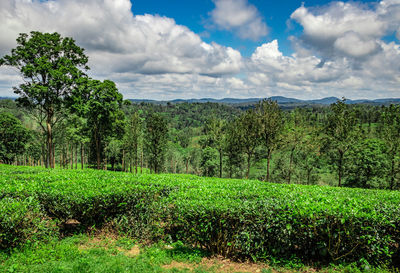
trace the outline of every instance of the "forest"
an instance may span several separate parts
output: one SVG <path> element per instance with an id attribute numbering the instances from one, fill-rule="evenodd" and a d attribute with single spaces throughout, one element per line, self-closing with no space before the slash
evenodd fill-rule
<path id="1" fill-rule="evenodd" d="M 278 183 L 313 184 L 367 188 L 399 189 L 400 137 L 400 105 L 381 106 L 362 104 L 348 105 L 344 99 L 328 106 L 316 105 L 282 110 L 277 103 L 271 100 L 265 100 L 253 105 L 242 107 L 232 104 L 202 103 L 181 103 L 162 105 L 143 102 L 132 103 L 128 100 L 124 101 L 112 83 L 106 81 L 96 95 L 84 104 L 85 111 L 76 111 L 76 105 L 69 109 L 64 108 L 55 114 L 51 138 L 52 149 L 48 148 L 47 129 L 38 110 L 20 106 L 19 100 L 0 99 L 1 146 L 0 159 L 7 164 L 69 168 L 94 168 L 128 172 L 183 173 L 214 177 L 249 178 Z"/>

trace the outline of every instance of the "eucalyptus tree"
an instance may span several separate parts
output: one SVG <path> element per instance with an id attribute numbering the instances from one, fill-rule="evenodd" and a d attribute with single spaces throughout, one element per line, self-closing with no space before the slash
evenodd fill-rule
<path id="1" fill-rule="evenodd" d="M 158 113 L 150 113 L 146 119 L 145 145 L 147 153 L 149 159 L 149 163 L 151 170 L 157 173 L 161 172 L 163 166 L 166 148 L 168 137 L 168 129 L 166 120 Z"/>
<path id="2" fill-rule="evenodd" d="M 391 105 L 388 107 L 383 107 L 381 116 L 380 125 L 380 132 L 381 136 L 384 140 L 388 148 L 388 152 L 390 159 L 390 171 L 389 175 L 390 185 L 389 185 L 392 190 L 399 186 L 395 179 L 400 172 L 400 110 L 400 105 Z"/>
<path id="3" fill-rule="evenodd" d="M 82 71 L 90 68 L 87 66 L 88 58 L 84 53 L 84 49 L 76 45 L 74 40 L 68 37 L 64 38 L 59 33 L 43 33 L 35 31 L 29 34 L 23 33 L 18 36 L 16 48 L 12 49 L 11 54 L 5 56 L 0 59 L 0 66 L 4 65 L 16 68 L 20 73 L 23 79 L 23 83 L 14 88 L 14 92 L 19 95 L 17 102 L 21 105 L 31 110 L 40 126 L 46 136 L 47 157 L 46 166 L 54 167 L 53 127 L 57 124 L 63 115 L 63 109 L 66 105 L 66 101 L 72 96 L 72 92 L 80 78 L 85 77 Z"/>
<path id="4" fill-rule="evenodd" d="M 127 153 L 129 161 L 130 171 L 133 172 L 133 166 L 135 166 L 136 174 L 138 171 L 138 158 L 139 146 L 142 135 L 142 119 L 139 112 L 135 112 L 128 118 L 126 130 L 124 138 L 124 147 Z"/>
<path id="5" fill-rule="evenodd" d="M 251 161 L 254 156 L 256 147 L 260 144 L 261 140 L 261 129 L 260 131 L 261 125 L 260 118 L 254 110 L 250 109 L 245 112 L 237 118 L 237 124 L 240 129 L 239 134 L 240 143 L 243 150 L 246 155 L 247 169 L 246 174 L 246 178 L 249 178 L 251 165 Z"/>
<path id="6" fill-rule="evenodd" d="M 332 161 L 337 170 L 338 178 L 338 187 L 342 186 L 342 182 L 345 166 L 344 164 L 345 156 L 354 143 L 358 140 L 359 136 L 357 124 L 357 119 L 353 110 L 345 102 L 344 98 L 330 105 L 331 112 L 328 115 L 327 123 L 324 129 L 325 137 L 325 149 L 332 151 Z"/>
<path id="7" fill-rule="evenodd" d="M 262 144 L 266 147 L 267 151 L 267 171 L 266 180 L 268 181 L 270 178 L 270 162 L 272 153 L 275 148 L 277 143 L 279 139 L 278 136 L 282 129 L 283 125 L 283 119 L 282 112 L 278 105 L 276 101 L 273 101 L 270 99 L 266 100 L 262 100 L 257 106 L 256 111 L 260 121 L 260 136 Z"/>
<path id="8" fill-rule="evenodd" d="M 219 175 L 220 179 L 222 177 L 223 163 L 223 159 L 224 147 L 226 139 L 226 121 L 215 117 L 213 117 L 209 119 L 204 128 L 208 144 L 208 146 L 212 147 L 218 151 L 219 163 Z"/>

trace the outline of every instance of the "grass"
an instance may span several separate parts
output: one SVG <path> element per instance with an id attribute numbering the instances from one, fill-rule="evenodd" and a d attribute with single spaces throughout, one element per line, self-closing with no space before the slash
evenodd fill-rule
<path id="1" fill-rule="evenodd" d="M 242 272 L 276 273 L 309 272 L 324 272 L 328 273 L 341 272 L 390 272 L 389 270 L 380 268 L 360 268 L 352 265 L 342 266 L 332 266 L 321 269 L 290 264 L 283 266 L 273 266 L 259 263 L 237 262 L 216 257 L 209 257 L 208 254 L 198 249 L 188 248 L 179 242 L 171 245 L 160 243 L 150 246 L 140 246 L 132 239 L 107 235 L 96 236 L 82 235 L 77 235 L 59 240 L 54 240 L 45 244 L 30 245 L 19 249 L 15 249 L 9 253 L 0 251 L 0 272 L 72 272 L 76 273 L 91 272 L 95 273 L 108 272 L 139 272 L 143 273 L 150 272 L 191 272 L 195 273 Z"/>
<path id="2" fill-rule="evenodd" d="M 41 244 L 30 246 L 15 250 L 10 253 L 2 252 L 0 258 L 0 271 L 3 272 L 187 272 L 187 270 L 174 268 L 167 268 L 164 266 L 170 264 L 174 261 L 189 263 L 199 262 L 204 255 L 201 251 L 190 251 L 182 246 L 176 245 L 170 248 L 166 248 L 160 245 L 139 249 L 135 242 L 127 238 L 114 239 L 106 237 L 93 237 L 85 235 L 76 235 L 59 241 L 55 240 L 45 244 Z M 193 266 L 194 272 L 212 272 L 200 268 L 200 266 Z"/>

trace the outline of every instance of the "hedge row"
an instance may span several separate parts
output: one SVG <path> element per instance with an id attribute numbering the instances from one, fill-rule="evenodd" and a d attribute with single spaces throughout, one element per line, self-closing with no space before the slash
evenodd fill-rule
<path id="1" fill-rule="evenodd" d="M 125 233 L 148 240 L 168 239 L 177 240 L 204 248 L 214 253 L 230 257 L 263 260 L 273 258 L 299 258 L 306 262 L 351 262 L 363 260 L 376 265 L 383 263 L 395 265 L 399 264 L 400 224 L 400 193 L 393 191 L 371 190 L 294 185 L 283 185 L 246 180 L 235 180 L 211 178 L 203 178 L 187 175 L 139 175 L 91 170 L 80 171 L 62 170 L 47 170 L 39 168 L 19 167 L 0 165 L 0 199 L 5 202 L 11 198 L 21 200 L 29 198 L 38 202 L 45 217 L 56 219 L 61 223 L 71 219 L 77 219 L 81 224 L 81 228 L 108 224 Z M 0 218 L 5 213 L 1 209 Z"/>

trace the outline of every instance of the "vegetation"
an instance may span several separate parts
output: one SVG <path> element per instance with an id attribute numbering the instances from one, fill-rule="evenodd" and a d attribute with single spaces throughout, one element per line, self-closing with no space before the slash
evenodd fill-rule
<path id="1" fill-rule="evenodd" d="M 90 170 L 49 170 L 38 168 L 1 165 L 1 196 L 6 196 L 5 203 L 28 199 L 42 208 L 43 218 L 60 223 L 61 232 L 66 232 L 68 222 L 73 218 L 78 224 L 73 228 L 84 231 L 94 227 L 99 228 L 107 225 L 122 234 L 145 240 L 181 241 L 187 245 L 197 246 L 211 253 L 239 259 L 267 260 L 274 259 L 291 259 L 295 257 L 306 263 L 316 262 L 326 264 L 333 262 L 367 262 L 373 265 L 395 265 L 399 256 L 400 226 L 400 194 L 396 191 L 352 189 L 317 186 L 267 184 L 256 180 L 241 180 L 206 178 L 188 175 L 137 175 Z M 37 225 L 46 227 L 45 232 L 53 225 L 34 222 L 38 217 L 24 217 L 26 224 L 14 226 L 12 232 L 24 234 L 25 226 Z M 16 213 L 2 211 L 4 220 Z M 4 225 L 2 233 L 11 232 L 11 226 Z M 23 204 L 21 209 L 26 210 L 27 205 Z M 37 213 L 34 205 L 31 213 Z"/>
<path id="2" fill-rule="evenodd" d="M 41 241 L 47 241 L 70 232 L 85 232 L 93 228 L 109 227 L 113 231 L 146 241 L 182 242 L 216 254 L 237 259 L 268 260 L 297 260 L 307 263 L 367 263 L 377 266 L 399 266 L 400 220 L 400 110 L 399 106 L 348 105 L 344 98 L 327 107 L 313 106 L 285 110 L 272 100 L 265 100 L 245 107 L 212 103 L 176 103 L 157 104 L 125 102 L 113 81 L 90 79 L 84 72 L 88 59 L 71 38 L 64 38 L 57 34 L 33 32 L 20 35 L 11 54 L 0 59 L 0 65 L 16 66 L 25 82 L 13 90 L 20 96 L 16 101 L 0 99 L 0 162 L 12 165 L 28 165 L 32 167 L 0 166 L 0 247 L 7 250 Z M 107 170 L 110 166 L 114 173 L 91 169 Z M 82 170 L 69 171 L 64 169 L 78 169 L 79 163 Z M 245 177 L 258 180 L 240 180 Z"/>

